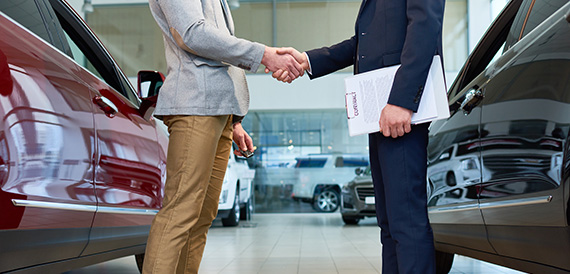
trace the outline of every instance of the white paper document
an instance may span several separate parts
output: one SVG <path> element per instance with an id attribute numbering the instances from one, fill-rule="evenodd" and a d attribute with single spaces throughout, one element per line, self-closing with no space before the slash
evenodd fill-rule
<path id="1" fill-rule="evenodd" d="M 348 119 L 349 135 L 352 136 L 371 133 L 379 131 L 379 122 L 382 109 L 386 106 L 394 80 L 397 71 L 400 65 L 396 65 L 389 67 L 383 68 L 359 74 L 345 78 L 346 102 L 346 108 Z M 424 88 L 424 89 L 417 112 L 412 115 L 412 124 L 418 124 L 448 118 L 449 116 L 449 109 L 444 78 L 444 73 L 441 64 L 440 56 L 436 55 L 433 59 Z"/>

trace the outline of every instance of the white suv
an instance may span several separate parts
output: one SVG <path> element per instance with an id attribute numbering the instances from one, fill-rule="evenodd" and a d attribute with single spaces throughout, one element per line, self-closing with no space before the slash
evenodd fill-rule
<path id="1" fill-rule="evenodd" d="M 237 226 L 240 220 L 249 220 L 254 207 L 253 192 L 253 187 L 252 183 L 255 173 L 255 169 L 250 169 L 245 158 L 235 156 L 232 150 L 223 183 L 222 190 L 220 195 L 217 218 L 221 218 L 222 222 L 224 226 Z"/>
<path id="2" fill-rule="evenodd" d="M 358 167 L 365 167 L 369 165 L 368 155 L 360 154 L 311 154 L 296 158 L 295 172 L 295 176 L 298 180 L 293 187 L 293 199 L 305 202 L 312 203 L 314 209 L 321 212 L 332 212 L 336 211 L 340 203 L 340 191 L 344 185 L 351 181 L 354 177 L 354 170 Z"/>

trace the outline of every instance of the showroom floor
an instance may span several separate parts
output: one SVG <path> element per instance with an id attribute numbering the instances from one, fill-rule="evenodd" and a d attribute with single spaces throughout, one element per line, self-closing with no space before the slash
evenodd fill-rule
<path id="1" fill-rule="evenodd" d="M 221 226 L 221 222 L 216 221 L 211 228 L 200 271 L 201 274 L 218 273 L 236 274 L 265 273 L 275 274 L 286 273 L 344 273 L 351 274 L 380 273 L 381 266 L 379 232 L 374 219 L 369 218 L 362 221 L 356 226 L 346 226 L 342 221 L 339 213 L 325 214 L 308 213 L 310 214 L 255 214 L 251 222 L 242 222 L 239 227 L 230 228 Z M 132 256 L 68 272 L 65 274 L 99 273 L 128 274 L 138 273 L 133 257 Z M 510 269 L 460 256 L 456 256 L 451 273 L 522 273 Z"/>

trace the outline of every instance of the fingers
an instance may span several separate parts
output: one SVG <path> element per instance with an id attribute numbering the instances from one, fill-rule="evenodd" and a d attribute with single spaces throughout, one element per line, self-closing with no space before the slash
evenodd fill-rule
<path id="1" fill-rule="evenodd" d="M 253 141 L 251 137 L 247 134 L 246 135 L 245 142 L 248 150 L 250 151 L 254 151 L 255 149 L 253 145 Z"/>
<path id="2" fill-rule="evenodd" d="M 410 123 L 406 123 L 404 127 L 404 132 L 406 133 L 410 133 L 411 131 L 411 125 Z"/>
<path id="3" fill-rule="evenodd" d="M 241 135 L 240 138 L 239 143 L 237 143 L 239 148 L 244 151 L 247 151 L 248 149 L 248 145 L 247 147 L 246 140 L 245 141 L 247 134 L 245 134 L 245 131 L 243 134 L 239 134 Z"/>
<path id="4" fill-rule="evenodd" d="M 403 136 L 407 133 L 411 132 L 411 119 L 412 111 L 398 106 L 388 104 L 382 111 L 379 123 L 380 127 L 380 131 L 385 137 L 389 137 L 396 138 Z"/>
<path id="5" fill-rule="evenodd" d="M 267 47 L 262 62 L 266 67 L 265 72 L 269 73 L 270 71 L 274 72 L 272 76 L 279 81 L 290 83 L 297 78 L 304 75 L 305 68 L 308 68 L 308 62 L 303 54 L 292 48 L 273 48 Z M 287 76 L 282 74 L 287 71 Z M 281 70 L 285 72 L 278 72 Z"/>
<path id="6" fill-rule="evenodd" d="M 288 54 L 292 55 L 294 54 L 296 50 L 294 48 L 290 47 L 283 47 L 281 48 L 277 48 L 277 53 L 280 54 Z"/>

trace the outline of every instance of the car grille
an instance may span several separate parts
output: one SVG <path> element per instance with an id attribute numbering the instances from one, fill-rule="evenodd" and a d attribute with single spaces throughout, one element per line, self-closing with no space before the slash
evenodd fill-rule
<path id="1" fill-rule="evenodd" d="M 535 155 L 531 156 L 525 155 L 527 156 L 511 156 L 507 157 L 503 156 L 488 156 L 484 157 L 483 161 L 486 168 L 493 170 L 516 169 L 546 169 L 550 168 L 550 162 L 551 160 L 549 156 L 539 156 Z"/>
<path id="2" fill-rule="evenodd" d="M 373 187 L 357 187 L 356 190 L 357 195 L 359 200 L 364 201 L 365 201 L 365 198 L 368 197 L 374 196 L 374 191 Z"/>

